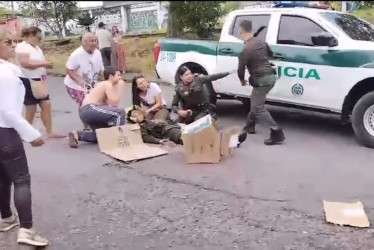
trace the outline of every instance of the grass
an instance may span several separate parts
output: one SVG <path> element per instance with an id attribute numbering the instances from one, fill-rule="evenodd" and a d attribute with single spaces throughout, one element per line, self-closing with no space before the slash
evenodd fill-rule
<path id="1" fill-rule="evenodd" d="M 162 37 L 162 35 L 148 35 L 150 36 L 138 37 L 124 37 L 124 42 L 126 57 L 126 72 L 133 73 L 140 73 L 146 75 L 150 75 L 154 72 L 155 64 L 153 54 L 153 48 L 158 39 Z M 47 59 L 51 61 L 54 65 L 53 69 L 49 70 L 49 73 L 66 74 L 66 70 L 65 65 L 69 56 L 74 50 L 80 46 L 79 36 L 69 37 L 71 41 L 69 44 L 61 46 L 56 46 L 54 39 L 45 39 L 43 46 L 43 49 Z"/>
<path id="2" fill-rule="evenodd" d="M 362 9 L 354 11 L 351 13 L 353 14 L 373 24 L 374 24 L 374 8 L 369 8 L 365 9 Z"/>

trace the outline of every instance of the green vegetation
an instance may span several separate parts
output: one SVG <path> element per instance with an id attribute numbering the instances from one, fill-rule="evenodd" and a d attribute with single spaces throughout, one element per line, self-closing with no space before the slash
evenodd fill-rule
<path id="1" fill-rule="evenodd" d="M 360 9 L 353 12 L 351 13 L 353 14 L 373 24 L 374 24 L 374 8 L 363 8 L 365 9 Z"/>

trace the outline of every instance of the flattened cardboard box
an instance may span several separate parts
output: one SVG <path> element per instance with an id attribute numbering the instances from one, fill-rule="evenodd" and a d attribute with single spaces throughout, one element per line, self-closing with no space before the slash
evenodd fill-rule
<path id="1" fill-rule="evenodd" d="M 114 158 L 120 160 L 124 162 L 128 162 L 145 159 L 166 155 L 168 152 L 160 148 L 155 146 L 155 147 L 145 144 L 142 139 L 139 124 L 128 124 L 118 127 L 114 127 L 99 129 L 96 130 L 96 133 L 98 141 L 98 145 L 101 152 Z"/>
<path id="2" fill-rule="evenodd" d="M 347 203 L 333 202 L 323 201 L 323 204 L 326 217 L 326 221 L 335 224 L 343 226 L 350 226 L 355 227 L 366 228 L 370 226 L 370 223 L 366 214 L 365 213 L 362 203 L 359 201 L 355 203 Z"/>
<path id="3" fill-rule="evenodd" d="M 184 125 L 183 128 L 182 136 L 184 152 L 187 162 L 191 164 L 198 163 L 219 163 L 221 159 L 221 156 L 229 156 L 232 152 L 230 146 L 230 140 L 231 136 L 239 131 L 238 128 L 232 128 L 226 129 L 221 132 L 218 131 L 213 124 L 212 117 L 208 115 L 188 125 Z"/>

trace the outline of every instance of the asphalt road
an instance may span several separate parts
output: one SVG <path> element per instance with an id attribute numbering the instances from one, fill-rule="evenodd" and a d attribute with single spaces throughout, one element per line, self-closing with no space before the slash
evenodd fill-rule
<path id="1" fill-rule="evenodd" d="M 374 175 L 374 151 L 358 145 L 350 127 L 340 127 L 339 117 L 279 108 L 270 108 L 271 112 L 284 129 L 287 140 L 283 146 L 265 147 L 262 142 L 269 132 L 261 128 L 258 134 L 249 137 L 246 143 L 229 158 L 225 159 L 218 165 L 189 165 L 185 163 L 181 148 L 171 149 L 169 155 L 128 165 L 117 162 L 100 153 L 96 145 L 83 144 L 79 149 L 69 149 L 66 139 L 49 140 L 41 149 L 26 146 L 32 178 L 33 209 L 36 228 L 51 240 L 50 249 L 66 250 L 107 249 L 161 249 L 194 250 L 235 249 L 374 249 L 373 229 L 357 229 L 326 224 L 322 204 L 323 200 L 347 202 L 362 201 L 370 220 L 374 222 L 374 201 L 372 190 Z M 63 132 L 81 128 L 75 103 L 68 97 L 61 78 L 51 78 L 51 96 L 53 103 L 53 116 L 55 127 Z M 218 104 L 221 127 L 244 124 L 245 114 L 240 103 L 233 101 L 223 101 Z M 0 250 L 33 249 L 29 247 L 16 245 L 17 229 L 0 235 Z M 170 101 L 173 88 L 162 86 L 165 96 Z M 130 84 L 127 89 L 126 104 L 130 103 Z M 39 119 L 34 126 L 42 129 Z"/>

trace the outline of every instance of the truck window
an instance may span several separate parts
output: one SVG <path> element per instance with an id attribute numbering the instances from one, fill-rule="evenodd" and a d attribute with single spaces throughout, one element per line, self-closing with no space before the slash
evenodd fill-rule
<path id="1" fill-rule="evenodd" d="M 282 15 L 280 22 L 277 43 L 280 44 L 298 45 L 307 46 L 314 46 L 312 42 L 312 35 L 316 33 L 325 32 L 319 25 L 307 18 L 299 16 Z"/>
<path id="2" fill-rule="evenodd" d="M 319 13 L 330 22 L 336 25 L 349 36 L 352 40 L 367 41 L 374 41 L 374 26 L 369 24 L 354 16 L 349 14 L 333 13 L 328 12 L 324 13 Z"/>
<path id="3" fill-rule="evenodd" d="M 254 33 L 256 33 L 261 27 L 262 29 L 257 36 L 259 38 L 264 41 L 266 40 L 267 29 L 270 19 L 270 14 L 266 14 L 268 15 L 247 15 L 237 16 L 234 22 L 234 23 L 233 27 L 231 31 L 231 35 L 235 36 L 237 38 L 241 39 L 240 35 L 239 34 L 239 27 L 240 23 L 244 20 L 248 20 L 252 21 L 253 34 Z"/>

